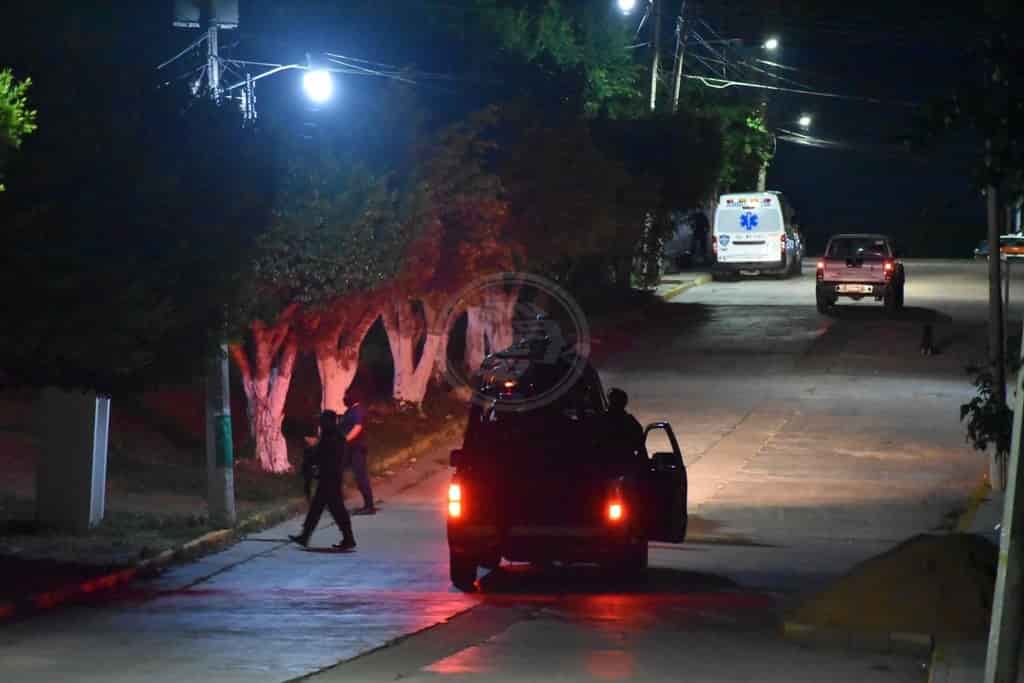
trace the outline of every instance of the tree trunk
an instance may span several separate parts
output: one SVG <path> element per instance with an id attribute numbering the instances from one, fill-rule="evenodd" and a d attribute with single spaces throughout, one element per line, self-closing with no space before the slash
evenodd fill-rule
<path id="1" fill-rule="evenodd" d="M 288 457 L 287 445 L 281 430 L 286 399 L 291 380 L 299 344 L 291 332 L 291 323 L 285 322 L 270 328 L 258 322 L 251 327 L 251 357 L 241 345 L 231 345 L 231 354 L 240 370 L 250 418 L 250 432 L 254 439 L 256 456 L 262 470 L 273 472 L 285 472 L 291 469 Z"/>
<path id="2" fill-rule="evenodd" d="M 373 306 L 368 306 L 358 312 L 358 316 L 342 315 L 332 318 L 319 335 L 320 339 L 315 345 L 314 350 L 322 389 L 321 409 L 341 413 L 345 411 L 343 399 L 357 372 L 360 348 L 363 341 L 379 315 L 379 311 Z"/>
<path id="3" fill-rule="evenodd" d="M 465 348 L 465 364 L 470 375 L 476 373 L 481 366 L 486 354 L 485 340 L 486 328 L 485 313 L 482 305 L 474 305 L 467 307 L 467 318 Z"/>
<path id="4" fill-rule="evenodd" d="M 448 347 L 450 339 L 451 329 L 438 330 L 438 346 L 435 355 L 432 374 L 434 379 L 439 382 L 447 380 L 448 374 Z"/>
<path id="5" fill-rule="evenodd" d="M 356 299 L 340 301 L 329 311 L 324 314 L 318 326 L 314 348 L 322 389 L 321 410 L 345 411 L 343 399 L 357 372 L 361 344 L 380 314 L 379 303 L 375 296 L 367 296 Z"/>
<path id="6" fill-rule="evenodd" d="M 352 382 L 358 369 L 358 349 L 352 354 L 343 354 L 329 348 L 318 347 L 315 354 L 322 392 L 321 399 L 321 411 L 330 410 L 340 414 L 345 412 L 343 399 L 345 394 Z"/>
<path id="7" fill-rule="evenodd" d="M 490 341 L 490 348 L 492 352 L 506 349 L 515 342 L 513 322 L 519 293 L 518 287 L 509 292 L 495 293 L 489 294 L 485 302 L 485 306 L 487 325 L 485 331 Z"/>
<path id="8" fill-rule="evenodd" d="M 436 308 L 427 301 L 422 301 L 423 319 L 417 319 L 411 303 L 404 296 L 393 298 L 384 313 L 383 320 L 392 354 L 394 368 L 393 387 L 393 396 L 396 401 L 408 402 L 421 407 L 429 381 L 437 365 L 436 359 L 444 334 L 434 328 L 438 312 Z M 418 357 L 415 351 L 424 329 L 423 345 Z"/>

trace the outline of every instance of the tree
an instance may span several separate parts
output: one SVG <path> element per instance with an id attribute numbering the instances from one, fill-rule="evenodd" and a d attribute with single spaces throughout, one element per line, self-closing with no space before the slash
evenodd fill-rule
<path id="1" fill-rule="evenodd" d="M 390 285 L 383 319 L 395 365 L 394 399 L 421 406 L 430 379 L 445 371 L 450 330 L 444 327 L 445 301 L 476 278 L 514 268 L 518 242 L 506 231 L 507 207 L 500 180 L 489 162 L 496 149 L 497 110 L 489 107 L 443 130 L 421 154 L 410 186 L 409 219 L 415 226 L 406 232 L 416 235 L 403 252 L 403 266 Z M 508 291 L 502 296 L 492 291 L 489 301 L 468 301 L 467 363 L 471 369 L 478 367 L 489 338 L 493 348 L 507 346 L 511 335 L 511 312 L 516 293 Z M 494 311 L 495 297 L 503 299 L 498 308 L 506 314 L 493 316 L 481 313 Z"/>
<path id="2" fill-rule="evenodd" d="M 568 100 L 582 113 L 592 117 L 602 113 L 617 117 L 633 117 L 644 110 L 640 101 L 642 69 L 628 49 L 632 36 L 629 26 L 611 3 L 575 2 L 571 0 L 539 0 L 522 3 L 506 3 L 493 0 L 472 0 L 465 9 L 449 13 L 439 12 L 440 20 L 452 32 L 457 32 L 460 40 L 470 45 L 469 51 L 476 56 L 485 55 L 481 68 L 498 75 L 504 92 L 526 91 L 541 99 L 545 90 L 550 94 L 549 101 L 562 105 Z"/>
<path id="3" fill-rule="evenodd" d="M 323 409 L 342 410 L 342 396 L 355 375 L 359 346 L 380 311 L 371 293 L 396 272 L 404 238 L 396 191 L 389 176 L 373 174 L 361 161 L 338 151 L 342 146 L 330 138 L 311 149 L 297 143 L 291 150 L 285 177 L 275 198 L 269 228 L 260 236 L 248 275 L 251 322 L 246 334 L 232 346 L 232 355 L 242 374 L 258 461 L 266 470 L 281 471 L 289 469 L 286 444 L 281 433 L 284 406 L 295 358 L 300 346 L 313 347 L 321 380 Z"/>
<path id="4" fill-rule="evenodd" d="M 88 59 L 74 60 L 74 77 L 47 79 L 48 86 L 34 91 L 42 110 L 62 111 L 32 136 L 10 166 L 22 179 L 17 193 L 5 193 L 0 203 L 4 260 L 0 283 L 10 293 L 5 310 L 5 325 L 18 334 L 5 335 L 0 347 L 6 379 L 21 383 L 86 388 L 108 394 L 199 375 L 205 358 L 233 322 L 225 313 L 238 309 L 241 270 L 266 219 L 273 180 L 273 145 L 259 131 L 243 129 L 236 113 L 170 89 L 152 92 L 141 75 L 127 69 L 121 81 Z M 77 103 L 72 109 L 64 106 L 69 97 Z"/>
<path id="5" fill-rule="evenodd" d="M 8 69 L 0 69 L 0 181 L 2 181 L 5 163 L 10 152 L 19 148 L 24 138 L 36 129 L 36 112 L 28 107 L 27 91 L 31 84 L 31 78 L 16 82 L 12 71 Z M 4 184 L 0 182 L 0 193 L 4 190 Z"/>
<path id="6" fill-rule="evenodd" d="M 973 182 L 984 192 L 987 206 L 989 254 L 1000 254 L 999 237 L 1001 232 L 1005 198 L 1017 199 L 1024 188 L 1024 147 L 1017 133 L 1024 124 L 1024 49 L 1011 31 L 1024 16 L 1024 12 L 1014 3 L 986 2 L 987 21 L 981 42 L 972 45 L 963 71 L 949 96 L 933 103 L 919 122 L 918 141 L 931 142 L 954 131 L 966 132 L 978 142 Z M 1003 340 L 1005 325 L 1000 283 L 1000 258 L 989 258 L 989 359 L 994 378 L 990 399 L 999 407 L 1006 402 L 1006 376 Z"/>

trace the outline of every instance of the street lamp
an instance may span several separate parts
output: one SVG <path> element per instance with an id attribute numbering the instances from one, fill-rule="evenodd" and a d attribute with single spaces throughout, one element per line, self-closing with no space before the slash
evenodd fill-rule
<path id="1" fill-rule="evenodd" d="M 813 119 L 809 114 L 802 114 L 799 118 L 797 122 L 799 126 L 805 129 L 809 128 L 811 126 Z"/>
<path id="2" fill-rule="evenodd" d="M 323 104 L 331 98 L 333 91 L 333 81 L 329 71 L 322 69 L 307 70 L 303 76 L 303 88 L 307 96 L 311 100 L 317 104 Z"/>
<path id="3" fill-rule="evenodd" d="M 636 0 L 618 0 L 618 7 L 623 13 L 628 14 L 634 10 L 636 6 Z"/>
<path id="4" fill-rule="evenodd" d="M 779 40 L 775 37 L 770 37 L 764 41 L 762 47 L 767 50 L 772 51 L 777 50 L 779 46 Z"/>

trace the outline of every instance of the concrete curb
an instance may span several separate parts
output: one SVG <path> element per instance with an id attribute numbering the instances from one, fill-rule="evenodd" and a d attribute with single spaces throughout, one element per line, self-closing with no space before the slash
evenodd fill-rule
<path id="1" fill-rule="evenodd" d="M 783 624 L 783 635 L 788 639 L 815 645 L 839 647 L 859 651 L 916 655 L 931 655 L 934 647 L 934 640 L 931 634 L 910 632 L 861 632 L 842 629 L 822 627 L 786 620 Z"/>
<path id="2" fill-rule="evenodd" d="M 0 621 L 26 615 L 53 608 L 91 594 L 113 589 L 131 582 L 138 578 L 155 576 L 171 565 L 193 560 L 239 541 L 245 535 L 268 528 L 301 514 L 305 509 L 306 501 L 300 497 L 275 508 L 249 516 L 232 528 L 213 530 L 187 542 L 120 570 L 48 591 L 27 596 L 12 602 L 0 602 Z M 378 475 L 449 440 L 461 435 L 464 425 L 460 420 L 454 420 L 439 432 L 425 437 L 383 458 L 373 461 L 370 466 L 371 472 Z"/>
<path id="3" fill-rule="evenodd" d="M 676 286 L 664 293 L 661 298 L 665 301 L 669 301 L 677 296 L 690 289 L 698 286 L 706 284 L 712 281 L 711 274 L 703 273 L 689 281 Z"/>
<path id="4" fill-rule="evenodd" d="M 991 492 L 991 488 L 987 476 L 974 487 L 969 495 L 966 509 L 959 517 L 954 527 L 955 533 L 968 533 L 972 525 L 977 512 L 981 505 L 988 497 Z M 946 656 L 941 644 L 937 644 L 933 648 L 929 660 L 927 682 L 932 683 L 937 683 L 937 671 L 945 664 Z"/>
<path id="5" fill-rule="evenodd" d="M 984 478 L 974 487 L 969 495 L 966 509 L 959 517 L 955 526 L 954 530 L 959 533 L 968 533 L 978 509 L 987 498 L 991 491 L 987 477 Z"/>
<path id="6" fill-rule="evenodd" d="M 297 515 L 304 507 L 305 500 L 296 499 L 274 509 L 252 515 L 243 520 L 234 528 L 213 530 L 199 537 L 120 570 L 48 591 L 26 596 L 17 601 L 0 603 L 0 621 L 54 608 L 68 602 L 96 593 L 113 589 L 140 578 L 157 575 L 170 565 L 195 559 L 234 542 L 247 533 L 271 526 Z"/>

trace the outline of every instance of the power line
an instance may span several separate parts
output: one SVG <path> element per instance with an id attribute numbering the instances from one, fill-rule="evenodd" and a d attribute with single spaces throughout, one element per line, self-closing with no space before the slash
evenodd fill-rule
<path id="1" fill-rule="evenodd" d="M 755 83 L 728 80 L 687 74 L 685 78 L 701 81 L 704 85 L 718 89 L 722 89 L 730 87 L 742 87 L 763 89 L 837 99 L 867 102 L 877 104 L 894 104 L 903 106 L 914 107 L 921 106 L 917 103 L 892 100 L 883 100 L 876 98 L 804 89 L 799 89 Z M 714 84 L 708 81 L 717 81 Z"/>

